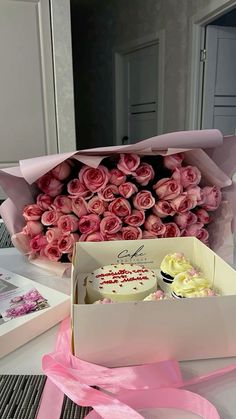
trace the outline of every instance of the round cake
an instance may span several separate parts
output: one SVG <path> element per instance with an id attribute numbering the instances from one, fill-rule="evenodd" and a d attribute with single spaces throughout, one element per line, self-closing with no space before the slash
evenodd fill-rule
<path id="1" fill-rule="evenodd" d="M 87 295 L 86 297 L 87 303 L 93 303 L 96 301 L 106 298 L 119 302 L 134 301 L 142 300 L 157 289 L 157 281 L 156 274 L 151 270 L 143 266 L 134 264 L 119 264 L 115 265 L 107 265 L 96 270 L 87 277 L 86 286 Z"/>

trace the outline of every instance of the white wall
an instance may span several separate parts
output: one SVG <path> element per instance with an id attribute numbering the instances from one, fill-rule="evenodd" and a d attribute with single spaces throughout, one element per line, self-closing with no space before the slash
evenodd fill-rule
<path id="1" fill-rule="evenodd" d="M 144 36 L 162 29 L 166 30 L 165 82 L 164 107 L 164 132 L 181 130 L 185 129 L 186 114 L 187 80 L 189 44 L 189 18 L 201 9 L 214 2 L 213 0 L 98 0 L 88 2 L 81 0 L 77 2 L 82 29 L 79 35 L 78 47 L 83 44 L 77 77 L 81 78 L 81 84 L 78 80 L 79 89 L 77 99 L 79 103 L 79 117 L 80 123 L 78 128 L 81 135 L 81 147 L 86 136 L 86 146 L 113 144 L 113 116 L 112 49 L 116 46 Z"/>

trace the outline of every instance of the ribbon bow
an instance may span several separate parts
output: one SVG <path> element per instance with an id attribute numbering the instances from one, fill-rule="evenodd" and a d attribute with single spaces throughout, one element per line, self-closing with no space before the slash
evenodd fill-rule
<path id="1" fill-rule="evenodd" d="M 173 408 L 180 409 L 194 413 L 206 419 L 219 419 L 220 417 L 215 407 L 206 399 L 195 393 L 181 389 L 184 387 L 203 382 L 223 375 L 236 369 L 236 365 L 232 365 L 209 374 L 183 382 L 178 361 L 170 360 L 137 366 L 116 368 L 108 368 L 83 361 L 72 355 L 70 349 L 70 319 L 66 319 L 61 324 L 56 344 L 56 351 L 44 356 L 42 363 L 43 370 L 49 379 L 46 383 L 37 417 L 37 419 L 60 419 L 64 393 L 74 402 L 81 406 L 92 406 L 94 410 L 87 415 L 86 419 L 140 419 L 144 417 L 137 410 L 149 408 Z"/>

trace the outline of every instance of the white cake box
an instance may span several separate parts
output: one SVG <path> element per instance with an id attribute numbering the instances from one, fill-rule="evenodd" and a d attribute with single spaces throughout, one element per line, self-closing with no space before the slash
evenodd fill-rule
<path id="1" fill-rule="evenodd" d="M 0 323 L 0 358 L 6 355 L 52 327 L 71 314 L 70 313 L 71 304 L 70 301 L 70 296 L 55 290 L 17 274 L 14 273 L 1 268 L 1 279 L 8 275 L 9 279 L 9 284 L 12 284 L 16 287 L 25 287 L 36 288 L 43 297 L 47 300 L 49 307 L 44 309 L 21 316 L 10 320 L 4 323 Z"/>
<path id="2" fill-rule="evenodd" d="M 236 329 L 235 325 L 236 311 L 236 271 L 206 246 L 194 237 L 180 238 L 154 239 L 131 241 L 120 241 L 92 243 L 84 242 L 77 243 L 75 249 L 72 274 L 72 308 L 73 350 L 75 355 L 84 360 L 106 366 L 124 366 L 147 363 L 169 359 L 190 360 L 236 356 Z M 183 252 L 190 260 L 194 266 L 199 268 L 215 287 L 221 290 L 221 296 L 200 298 L 163 300 L 159 301 L 146 301 L 106 304 L 84 304 L 86 289 L 84 285 L 87 274 L 102 266 L 114 263 L 128 262 L 144 264 L 152 269 L 158 269 L 162 260 L 167 253 Z"/>

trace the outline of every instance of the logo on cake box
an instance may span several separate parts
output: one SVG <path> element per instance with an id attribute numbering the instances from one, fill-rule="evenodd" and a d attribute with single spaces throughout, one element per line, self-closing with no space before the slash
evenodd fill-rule
<path id="1" fill-rule="evenodd" d="M 76 244 L 74 256 L 72 278 L 72 321 L 74 354 L 84 360 L 106 366 L 125 366 L 159 361 L 167 359 L 188 360 L 236 356 L 236 332 L 234 322 L 236 314 L 236 271 L 210 249 L 194 237 L 179 237 L 177 238 L 151 239 L 132 241 L 103 242 L 98 243 L 82 242 Z M 162 260 L 168 253 L 184 252 L 186 257 L 190 259 L 193 265 L 201 270 L 206 278 L 210 280 L 213 286 L 220 290 L 221 296 L 201 298 L 168 299 L 159 301 L 134 301 L 110 304 L 86 304 L 86 277 L 97 269 L 110 264 L 126 263 L 143 264 L 148 268 L 158 271 Z"/>
<path id="2" fill-rule="evenodd" d="M 140 245 L 142 246 L 135 246 L 135 247 L 131 249 L 127 249 L 127 247 L 119 252 L 117 255 L 116 263 L 127 263 L 131 262 L 133 263 L 142 264 L 153 263 L 153 261 L 149 259 L 144 244 Z"/>

